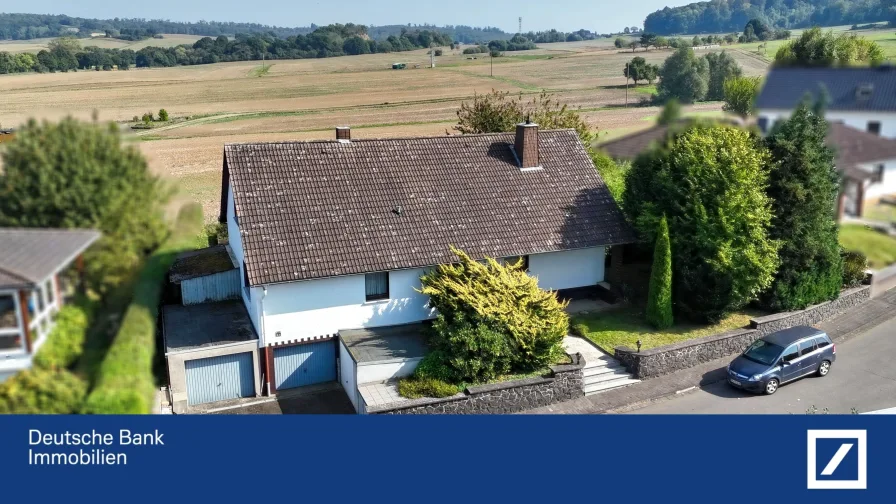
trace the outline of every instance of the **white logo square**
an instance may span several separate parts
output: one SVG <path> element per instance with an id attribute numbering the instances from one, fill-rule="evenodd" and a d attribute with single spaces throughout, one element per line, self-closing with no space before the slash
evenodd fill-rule
<path id="1" fill-rule="evenodd" d="M 867 430 L 807 430 L 807 489 L 867 489 Z M 839 480 L 818 479 L 816 448 L 818 439 L 856 439 L 855 446 L 845 442 L 829 461 L 822 461 L 825 465 L 822 475 L 832 475 L 839 465 L 852 448 L 857 450 L 857 479 Z"/>

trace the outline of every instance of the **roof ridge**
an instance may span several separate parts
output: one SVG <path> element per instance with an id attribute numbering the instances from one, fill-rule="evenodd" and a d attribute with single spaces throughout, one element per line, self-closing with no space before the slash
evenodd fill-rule
<path id="1" fill-rule="evenodd" d="M 5 267 L 0 264 L 0 272 L 16 278 L 20 280 L 29 284 L 34 284 L 34 281 L 11 269 L 7 266 Z"/>
<path id="2" fill-rule="evenodd" d="M 481 137 L 503 135 L 514 135 L 514 132 L 491 132 L 489 133 L 479 133 L 436 136 L 418 136 L 366 138 L 352 139 L 350 143 L 374 142 L 412 140 L 445 139 L 477 137 Z M 335 138 L 333 139 L 295 140 L 260 142 L 246 142 L 224 143 L 225 147 L 231 146 L 250 145 L 284 145 L 307 144 L 341 144 Z M 560 128 L 556 129 L 542 129 L 538 133 L 549 133 L 575 131 L 574 128 Z"/>

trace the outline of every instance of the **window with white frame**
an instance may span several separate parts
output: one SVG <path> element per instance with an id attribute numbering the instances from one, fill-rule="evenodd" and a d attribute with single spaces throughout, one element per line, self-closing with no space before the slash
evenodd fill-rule
<path id="1" fill-rule="evenodd" d="M 52 305 L 55 301 L 55 285 L 52 277 L 45 283 L 44 287 L 46 294 L 47 304 Z"/>
<path id="2" fill-rule="evenodd" d="M 42 314 L 46 308 L 46 304 L 43 289 L 37 288 L 34 293 L 37 300 L 37 310 L 38 314 Z"/>
<path id="3" fill-rule="evenodd" d="M 365 297 L 366 301 L 372 301 L 389 299 L 389 276 L 388 272 L 380 272 L 378 273 L 370 273 L 365 275 Z"/>
<path id="4" fill-rule="evenodd" d="M 21 332 L 18 326 L 17 304 L 13 293 L 0 294 L 0 352 L 23 349 L 23 341 Z"/>

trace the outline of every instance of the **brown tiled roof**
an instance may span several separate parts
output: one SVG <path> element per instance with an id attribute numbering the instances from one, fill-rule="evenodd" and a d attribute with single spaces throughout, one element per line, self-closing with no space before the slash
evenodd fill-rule
<path id="1" fill-rule="evenodd" d="M 669 130 L 669 126 L 656 125 L 645 130 L 637 132 L 600 144 L 598 147 L 612 158 L 619 160 L 630 160 L 635 158 L 642 152 L 646 151 L 650 146 L 663 140 Z"/>
<path id="2" fill-rule="evenodd" d="M 896 140 L 886 138 L 839 123 L 831 123 L 827 137 L 827 143 L 836 150 L 836 166 L 846 172 L 855 165 L 878 162 L 892 159 L 896 159 Z M 868 171 L 868 178 L 874 175 Z"/>
<path id="3" fill-rule="evenodd" d="M 454 261 L 448 245 L 459 247 L 477 258 L 511 256 L 633 242 L 635 237 L 573 130 L 540 131 L 539 138 L 541 170 L 521 172 L 512 151 L 513 133 L 378 140 L 354 140 L 350 143 L 314 142 L 225 145 L 224 182 L 232 186 L 250 284 L 256 285 L 370 272 L 420 267 Z"/>

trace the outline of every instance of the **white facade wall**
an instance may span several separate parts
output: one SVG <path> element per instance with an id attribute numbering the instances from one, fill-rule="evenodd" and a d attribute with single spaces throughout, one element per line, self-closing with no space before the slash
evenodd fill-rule
<path id="1" fill-rule="evenodd" d="M 357 388 L 357 382 L 355 378 L 355 368 L 356 364 L 349 353 L 342 341 L 340 339 L 339 344 L 339 380 L 346 393 L 357 412 L 359 408 L 359 394 Z"/>
<path id="2" fill-rule="evenodd" d="M 260 288 L 244 289 L 244 256 L 240 233 L 235 214 L 235 206 L 233 196 L 232 187 L 228 186 L 227 207 L 227 220 L 228 242 L 238 263 L 239 271 L 239 277 L 241 296 L 247 309 L 249 317 L 258 334 L 262 334 L 258 314 L 261 310 L 258 307 L 259 301 L 258 299 Z M 260 337 L 259 345 L 263 346 L 262 341 Z"/>
<path id="3" fill-rule="evenodd" d="M 896 194 L 896 160 L 889 160 L 885 162 L 865 165 L 861 165 L 860 168 L 876 173 L 880 164 L 884 164 L 884 172 L 881 182 L 865 182 L 865 201 L 878 199 L 884 196 L 889 195 Z"/>
<path id="4" fill-rule="evenodd" d="M 389 272 L 389 299 L 365 302 L 365 275 L 355 275 L 269 285 L 263 303 L 263 345 L 282 344 L 336 333 L 341 329 L 376 327 L 418 322 L 434 317 L 434 310 L 429 307 L 427 297 L 414 290 L 420 287 L 420 278 L 425 269 L 412 269 Z"/>
<path id="5" fill-rule="evenodd" d="M 529 274 L 538 278 L 539 288 L 557 290 L 596 285 L 604 280 L 604 270 L 606 255 L 604 247 L 591 248 L 531 255 L 529 257 Z"/>
<path id="6" fill-rule="evenodd" d="M 357 385 L 369 383 L 381 382 L 411 375 L 418 365 L 422 358 L 415 358 L 413 359 L 392 359 L 388 361 L 381 361 L 369 363 L 358 363 L 356 368 L 357 372 Z"/>
<path id="7" fill-rule="evenodd" d="M 865 112 L 839 111 L 830 110 L 826 112 L 826 119 L 831 122 L 841 121 L 846 125 L 862 131 L 868 131 L 868 121 L 875 121 L 881 123 L 880 135 L 887 138 L 896 138 L 896 113 L 888 112 L 877 112 L 869 111 Z M 789 117 L 792 112 L 791 110 L 769 109 L 764 109 L 757 112 L 756 116 L 760 118 L 764 117 L 768 118 L 768 128 L 770 129 L 777 120 Z"/>

